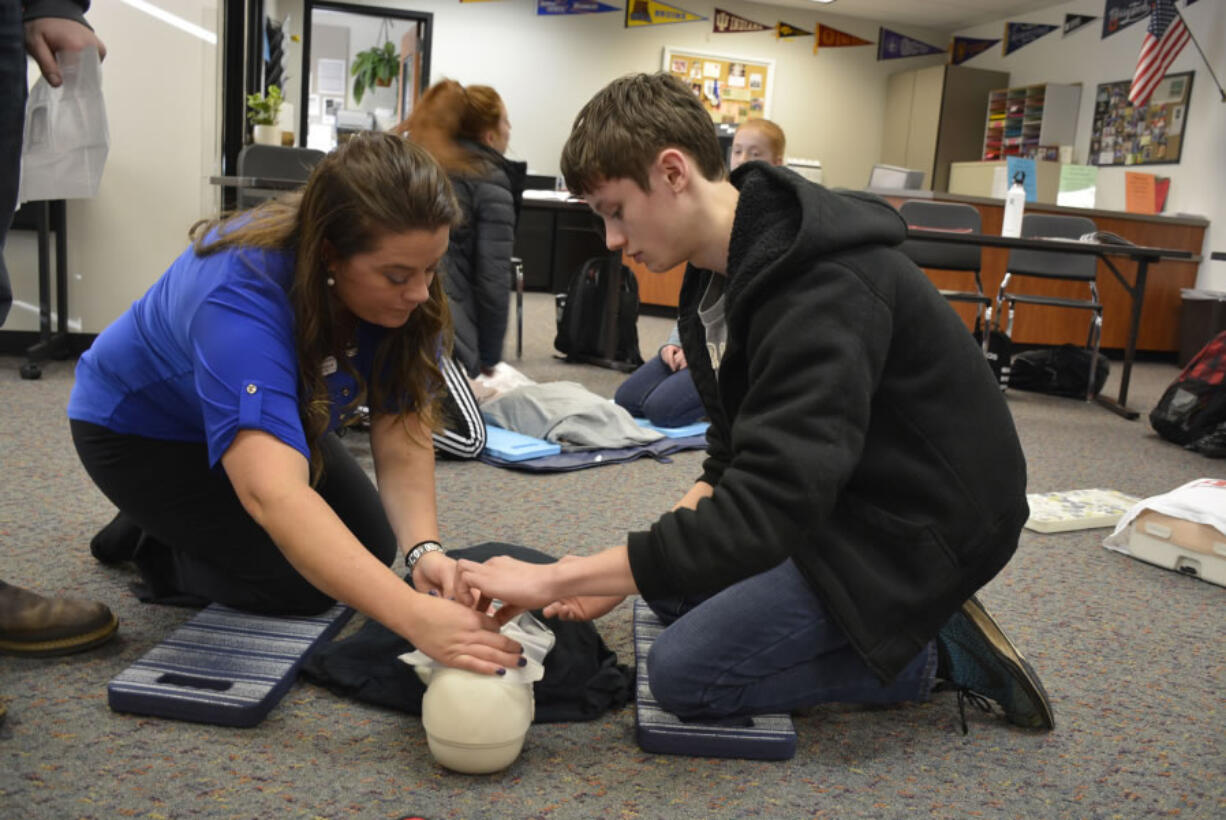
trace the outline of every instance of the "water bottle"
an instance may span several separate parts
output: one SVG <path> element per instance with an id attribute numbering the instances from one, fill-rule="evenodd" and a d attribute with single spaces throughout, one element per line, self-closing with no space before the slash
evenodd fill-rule
<path id="1" fill-rule="evenodd" d="M 1024 186 L 1024 172 L 1019 171 L 1014 176 L 1012 184 L 1006 195 L 1003 215 L 1001 235 L 1007 237 L 1020 237 L 1026 196 Z"/>

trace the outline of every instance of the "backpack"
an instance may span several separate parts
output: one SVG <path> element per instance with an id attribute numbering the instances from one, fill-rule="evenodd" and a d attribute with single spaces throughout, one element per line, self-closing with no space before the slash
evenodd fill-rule
<path id="1" fill-rule="evenodd" d="M 620 273 L 620 284 L 613 316 L 615 339 L 613 361 L 634 368 L 644 363 L 639 350 L 637 323 L 640 302 L 636 277 L 615 255 L 587 259 L 571 278 L 565 298 L 558 298 L 557 333 L 554 344 L 569 362 L 589 359 L 604 359 L 605 355 L 600 343 L 606 315 L 607 276 Z"/>
<path id="2" fill-rule="evenodd" d="M 1226 331 L 1223 331 L 1201 349 L 1164 393 L 1149 416 L 1151 426 L 1161 436 L 1175 443 L 1199 450 L 1207 455 L 1226 456 L 1226 449 L 1223 445 L 1226 434 Z"/>
<path id="3" fill-rule="evenodd" d="M 1085 348 L 1069 344 L 1054 348 L 1046 348 L 1022 352 L 1013 357 L 1007 385 L 1013 388 L 1075 398 L 1085 398 L 1093 353 Z M 1109 361 L 1102 355 L 1098 353 L 1093 394 L 1097 395 L 1105 384 L 1110 370 Z"/>

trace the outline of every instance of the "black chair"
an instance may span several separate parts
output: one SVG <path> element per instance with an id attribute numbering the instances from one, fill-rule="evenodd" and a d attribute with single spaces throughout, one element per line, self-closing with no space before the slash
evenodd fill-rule
<path id="1" fill-rule="evenodd" d="M 293 147 L 250 144 L 241 149 L 237 159 L 237 172 L 238 176 L 305 182 L 316 164 L 325 156 L 324 152 L 313 149 Z M 255 187 L 239 187 L 237 207 L 244 210 L 285 192 Z"/>
<path id="2" fill-rule="evenodd" d="M 968 273 L 973 276 L 974 290 L 958 290 L 940 289 L 941 295 L 951 302 L 963 302 L 976 304 L 976 327 L 984 327 L 985 310 L 991 307 L 991 298 L 984 294 L 981 279 L 981 250 L 979 246 L 919 240 L 906 240 L 899 249 L 920 267 Z M 909 227 L 936 230 L 971 233 L 981 233 L 981 219 L 978 210 L 971 205 L 920 200 L 906 200 L 898 209 Z"/>
<path id="3" fill-rule="evenodd" d="M 524 283 L 524 267 L 523 260 L 518 257 L 511 257 L 511 264 L 512 279 L 511 285 L 516 295 L 516 323 L 517 327 L 516 350 L 516 359 L 522 359 L 523 333 L 523 305 Z"/>
<path id="4" fill-rule="evenodd" d="M 1090 254 L 1072 254 L 1045 250 L 1011 249 L 1009 255 L 1007 267 L 995 299 L 996 325 L 1000 329 L 1002 303 L 1009 302 L 1008 321 L 1004 333 L 1011 338 L 1017 303 L 1087 310 L 1093 313 L 1085 345 L 1093 351 L 1086 394 L 1087 401 L 1093 400 L 1096 371 L 1102 328 L 1102 305 L 1097 292 L 1096 280 L 1098 257 Z M 1096 230 L 1096 224 L 1087 217 L 1040 214 L 1027 214 L 1023 216 L 1022 237 L 1077 239 Z M 1014 280 L 1022 277 L 1078 282 L 1088 285 L 1089 299 L 1024 294 L 1009 290 Z"/>

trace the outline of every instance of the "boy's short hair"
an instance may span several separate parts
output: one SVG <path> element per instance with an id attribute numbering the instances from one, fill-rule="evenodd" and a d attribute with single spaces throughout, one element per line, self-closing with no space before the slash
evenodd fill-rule
<path id="1" fill-rule="evenodd" d="M 585 195 L 606 180 L 631 179 L 644 191 L 649 190 L 649 169 L 661 151 L 667 148 L 679 148 L 692 158 L 705 178 L 712 181 L 724 179 L 727 173 L 712 119 L 689 87 L 670 74 L 661 72 L 653 74 L 631 74 L 615 80 L 595 95 L 578 114 L 562 152 L 561 170 L 569 190 L 576 195 Z"/>
<path id="2" fill-rule="evenodd" d="M 742 130 L 755 130 L 759 132 L 766 138 L 772 153 L 773 158 L 781 161 L 784 157 L 786 145 L 786 137 L 781 127 L 769 120 L 762 118 L 757 119 L 750 119 L 738 126 L 738 132 Z"/>

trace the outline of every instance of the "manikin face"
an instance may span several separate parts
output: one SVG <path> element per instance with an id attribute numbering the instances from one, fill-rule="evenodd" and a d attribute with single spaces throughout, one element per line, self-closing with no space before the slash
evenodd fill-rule
<path id="1" fill-rule="evenodd" d="M 677 196 L 657 163 L 650 176 L 651 190 L 645 193 L 632 179 L 605 180 L 583 198 L 603 220 L 607 247 L 611 250 L 621 250 L 651 271 L 664 272 L 689 258 L 684 244 L 686 231 L 676 229 L 679 225 Z"/>
<path id="2" fill-rule="evenodd" d="M 335 280 L 334 293 L 348 311 L 360 319 L 380 327 L 395 328 L 404 325 L 415 308 L 429 299 L 429 287 L 449 244 L 449 227 L 443 226 L 434 230 L 419 229 L 384 236 L 373 250 L 336 261 L 330 268 L 331 276 Z"/>
<path id="3" fill-rule="evenodd" d="M 739 128 L 734 136 L 729 162 L 730 170 L 734 170 L 745 161 L 760 160 L 776 165 L 780 164 L 781 158 L 774 155 L 770 143 L 765 134 L 757 128 L 744 127 Z"/>
<path id="4" fill-rule="evenodd" d="M 500 104 L 500 117 L 497 126 L 486 133 L 486 143 L 500 154 L 504 154 L 508 148 L 511 128 L 505 104 Z"/>

